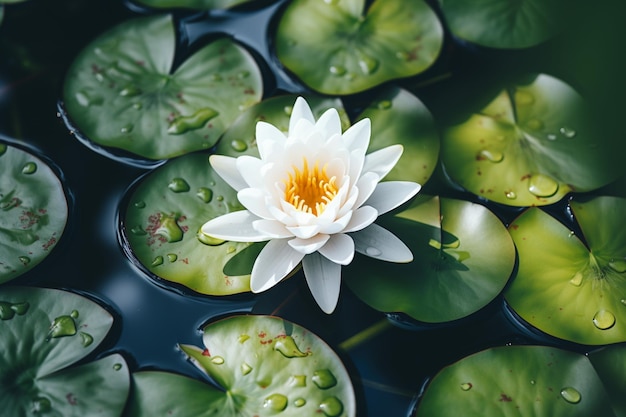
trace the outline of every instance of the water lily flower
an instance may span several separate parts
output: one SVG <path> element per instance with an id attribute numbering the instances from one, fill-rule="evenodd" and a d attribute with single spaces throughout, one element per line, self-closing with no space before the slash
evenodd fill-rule
<path id="1" fill-rule="evenodd" d="M 300 96 L 294 104 L 287 135 L 271 124 L 261 121 L 256 124 L 256 140 L 260 157 L 242 156 L 236 158 L 220 155 L 211 155 L 210 162 L 215 171 L 231 186 L 238 191 L 238 200 L 247 209 L 229 213 L 211 220 L 202 226 L 203 233 L 220 239 L 243 242 L 268 242 L 255 261 L 251 274 L 250 289 L 257 294 L 276 285 L 301 263 L 306 280 L 314 298 L 322 310 L 329 314 L 333 312 L 338 301 L 341 279 L 341 266 L 349 264 L 353 259 L 355 251 L 380 260 L 403 263 L 413 261 L 412 253 L 400 239 L 374 222 L 378 216 L 395 208 L 412 198 L 422 188 L 418 183 L 401 181 L 379 182 L 395 166 L 403 151 L 402 145 L 393 145 L 365 155 L 370 141 L 370 119 L 361 120 L 342 133 L 339 115 L 335 109 L 329 109 L 316 121 L 306 101 Z"/>

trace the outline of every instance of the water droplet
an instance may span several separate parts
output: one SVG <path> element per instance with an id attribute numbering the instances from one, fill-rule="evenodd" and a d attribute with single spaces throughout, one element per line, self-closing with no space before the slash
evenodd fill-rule
<path id="1" fill-rule="evenodd" d="M 306 404 L 306 400 L 302 398 L 296 398 L 298 399 L 294 400 L 294 406 L 299 407 L 297 408 L 304 406 Z"/>
<path id="2" fill-rule="evenodd" d="M 504 155 L 502 152 L 493 150 L 484 149 L 479 152 L 478 160 L 479 159 L 483 160 L 485 159 L 491 162 L 497 163 L 502 161 L 504 157 Z"/>
<path id="3" fill-rule="evenodd" d="M 164 237 L 169 243 L 181 241 L 183 238 L 184 233 L 182 229 L 178 224 L 174 216 L 170 216 L 162 215 L 160 221 L 160 225 L 154 233 Z"/>
<path id="4" fill-rule="evenodd" d="M 549 134 L 546 136 L 548 140 L 553 141 L 557 139 L 557 136 L 554 134 Z"/>
<path id="5" fill-rule="evenodd" d="M 204 187 L 200 187 L 196 193 L 196 196 L 201 199 L 204 203 L 209 203 L 212 199 L 213 195 L 213 191 L 211 189 Z"/>
<path id="6" fill-rule="evenodd" d="M 233 246 L 228 246 L 226 252 L 229 254 L 234 253 L 236 250 L 237 249 Z"/>
<path id="7" fill-rule="evenodd" d="M 531 119 L 526 122 L 527 129 L 528 128 L 532 130 L 537 130 L 535 131 L 542 129 L 544 125 L 543 122 L 537 119 Z"/>
<path id="8" fill-rule="evenodd" d="M 190 190 L 190 187 L 188 183 L 182 178 L 176 177 L 178 178 L 173 178 L 168 185 L 168 188 L 172 191 L 176 193 L 186 192 Z"/>
<path id="9" fill-rule="evenodd" d="M 207 122 L 220 114 L 216 110 L 209 108 L 201 108 L 193 114 L 189 116 L 177 116 L 170 124 L 167 131 L 169 134 L 178 135 L 186 133 L 189 131 L 198 129 L 204 127 Z"/>
<path id="10" fill-rule="evenodd" d="M 246 334 L 241 334 L 238 338 L 238 342 L 241 344 L 245 343 L 246 341 L 250 339 L 250 336 Z"/>
<path id="11" fill-rule="evenodd" d="M 321 389 L 327 389 L 332 387 L 336 385 L 337 381 L 331 371 L 327 369 L 322 369 L 324 370 L 319 370 L 314 372 L 312 379 L 316 386 Z"/>
<path id="12" fill-rule="evenodd" d="M 307 353 L 300 351 L 294 340 L 291 336 L 286 335 L 276 340 L 273 348 L 287 358 L 304 357 L 308 356 Z"/>
<path id="13" fill-rule="evenodd" d="M 224 363 L 225 362 L 223 357 L 219 356 L 215 356 L 213 357 L 212 357 L 211 361 L 213 364 L 220 365 Z"/>
<path id="14" fill-rule="evenodd" d="M 515 101 L 517 105 L 528 105 L 534 103 L 535 99 L 533 95 L 529 92 L 523 91 L 518 90 L 517 92 L 516 90 L 514 97 L 515 97 Z"/>
<path id="15" fill-rule="evenodd" d="M 278 412 L 283 411 L 287 407 L 288 401 L 287 397 L 281 394 L 275 393 L 265 398 L 263 405 L 264 408 L 272 410 Z"/>
<path id="16" fill-rule="evenodd" d="M 387 110 L 391 108 L 392 106 L 392 101 L 388 100 L 382 100 L 378 102 L 376 106 L 379 110 Z"/>
<path id="17" fill-rule="evenodd" d="M 382 253 L 382 251 L 377 248 L 373 247 L 368 247 L 367 249 L 366 247 L 365 253 L 370 256 L 380 256 Z"/>
<path id="18" fill-rule="evenodd" d="M 8 146 L 6 144 L 0 143 L 0 156 L 4 155 L 6 152 L 8 148 Z"/>
<path id="19" fill-rule="evenodd" d="M 580 271 L 579 271 L 574 274 L 574 276 L 570 279 L 569 283 L 574 286 L 578 287 L 582 284 L 583 278 L 583 273 Z"/>
<path id="20" fill-rule="evenodd" d="M 5 302 L 0 301 L 0 320 L 8 320 L 12 319 L 15 315 L 15 311 L 11 308 L 11 303 Z"/>
<path id="21" fill-rule="evenodd" d="M 119 95 L 125 97 L 134 97 L 139 95 L 143 92 L 142 91 L 139 87 L 133 85 L 129 85 L 120 90 Z"/>
<path id="22" fill-rule="evenodd" d="M 290 377 L 288 381 L 288 385 L 292 387 L 306 387 L 306 375 L 294 375 Z"/>
<path id="23" fill-rule="evenodd" d="M 246 375 L 250 373 L 253 369 L 250 365 L 244 362 L 244 363 L 241 364 L 241 371 L 243 375 Z"/>
<path id="24" fill-rule="evenodd" d="M 135 226 L 130 229 L 133 234 L 138 236 L 142 236 L 147 234 L 148 233 L 144 230 L 142 226 Z"/>
<path id="25" fill-rule="evenodd" d="M 117 363 L 113 365 L 113 369 L 116 371 L 118 371 L 122 369 L 122 365 L 121 363 Z"/>
<path id="26" fill-rule="evenodd" d="M 132 107 L 136 110 L 141 110 L 143 108 L 143 104 L 139 102 L 137 102 L 132 105 Z"/>
<path id="27" fill-rule="evenodd" d="M 363 74 L 368 75 L 374 73 L 377 69 L 379 65 L 379 61 L 375 58 L 361 52 L 358 52 L 358 63 L 359 67 Z"/>
<path id="28" fill-rule="evenodd" d="M 600 310 L 593 316 L 593 323 L 597 328 L 601 330 L 605 330 L 609 329 L 615 325 L 616 319 L 614 315 L 610 312 L 606 310 Z"/>
<path id="29" fill-rule="evenodd" d="M 224 197 L 221 195 L 219 195 L 216 197 L 217 201 L 221 201 L 220 202 L 224 200 Z"/>
<path id="30" fill-rule="evenodd" d="M 199 230 L 196 235 L 197 239 L 202 243 L 209 246 L 217 246 L 222 244 L 226 241 L 221 239 L 220 239 L 207 235 L 202 232 L 202 230 Z"/>
<path id="31" fill-rule="evenodd" d="M 84 332 L 80 332 L 81 340 L 83 346 L 86 347 L 87 347 L 92 344 L 94 339 L 93 338 L 90 334 Z"/>
<path id="32" fill-rule="evenodd" d="M 146 203 L 143 201 L 138 201 L 134 203 L 134 207 L 141 209 L 146 207 Z"/>
<path id="33" fill-rule="evenodd" d="M 332 65 L 334 66 L 330 66 L 329 70 L 331 74 L 337 76 L 341 76 L 345 75 L 347 71 L 345 67 L 341 66 L 336 66 Z"/>
<path id="34" fill-rule="evenodd" d="M 33 162 L 29 162 L 25 164 L 22 169 L 22 173 L 28 175 L 35 173 L 37 170 L 37 164 Z"/>
<path id="35" fill-rule="evenodd" d="M 236 139 L 232 141 L 231 140 L 231 145 L 232 149 L 238 152 L 244 152 L 248 148 L 246 143 L 242 140 Z"/>
<path id="36" fill-rule="evenodd" d="M 460 384 L 460 388 L 464 391 L 468 391 L 474 386 L 471 383 L 467 382 L 466 383 L 462 383 Z"/>
<path id="37" fill-rule="evenodd" d="M 541 197 L 548 197 L 553 196 L 557 192 L 559 188 L 559 184 L 555 180 L 548 176 L 541 174 L 536 174 L 531 176 L 528 187 L 529 192 L 536 196 Z"/>
<path id="38" fill-rule="evenodd" d="M 160 256 L 156 256 L 151 263 L 151 266 L 159 266 L 163 264 L 164 260 L 163 256 L 158 255 Z"/>
<path id="39" fill-rule="evenodd" d="M 167 254 L 167 258 L 170 263 L 174 262 L 178 259 L 177 254 L 172 253 L 168 253 L 170 254 Z"/>
<path id="40" fill-rule="evenodd" d="M 574 404 L 576 404 L 580 402 L 582 397 L 581 396 L 580 392 L 575 389 L 571 387 L 564 387 L 560 392 L 561 395 L 563 399 L 569 403 Z"/>
<path id="41" fill-rule="evenodd" d="M 247 71 L 242 71 L 239 73 L 238 74 L 238 78 L 242 79 L 245 78 L 249 77 L 250 73 L 250 72 L 246 70 Z"/>
<path id="42" fill-rule="evenodd" d="M 64 315 L 54 319 L 51 325 L 46 338 L 46 341 L 48 341 L 52 338 L 56 338 L 75 335 L 77 331 L 76 327 L 76 323 L 72 317 L 68 315 Z"/>
<path id="43" fill-rule="evenodd" d="M 566 126 L 559 128 L 559 132 L 562 133 L 560 134 L 567 138 L 573 138 L 576 136 L 577 132 L 573 129 L 570 128 Z"/>
<path id="44" fill-rule="evenodd" d="M 25 266 L 29 264 L 31 261 L 31 259 L 29 257 L 25 256 L 19 256 L 18 258 L 21 263 Z"/>
<path id="45" fill-rule="evenodd" d="M 609 261 L 608 266 L 616 272 L 618 273 L 622 273 L 626 272 L 626 259 L 622 259 L 614 260 L 613 259 Z"/>
<path id="46" fill-rule="evenodd" d="M 44 414 L 49 412 L 53 409 L 52 408 L 50 400 L 44 397 L 37 397 L 33 399 L 32 403 L 31 412 L 34 414 Z"/>
<path id="47" fill-rule="evenodd" d="M 535 385 L 536 381 L 534 380 L 530 380 L 530 384 L 533 385 Z"/>
<path id="48" fill-rule="evenodd" d="M 509 191 L 505 191 L 505 197 L 512 200 L 517 198 L 517 194 L 513 191 L 511 190 L 507 190 Z"/>
<path id="49" fill-rule="evenodd" d="M 20 315 L 25 315 L 29 308 L 29 303 L 27 302 L 19 302 L 21 303 L 16 303 L 12 304 L 10 308 L 17 314 Z"/>
<path id="50" fill-rule="evenodd" d="M 329 397 L 320 402 L 319 408 L 326 416 L 331 417 L 336 417 L 340 415 L 343 411 L 343 404 L 338 398 L 334 397 Z"/>
<path id="51" fill-rule="evenodd" d="M 127 134 L 132 132 L 134 128 L 134 125 L 130 123 L 127 124 L 121 127 L 120 132 L 124 134 Z"/>
<path id="52" fill-rule="evenodd" d="M 74 318 L 72 319 L 77 319 L 79 316 L 80 315 L 78 311 L 77 310 L 73 310 L 70 314 L 70 317 Z"/>

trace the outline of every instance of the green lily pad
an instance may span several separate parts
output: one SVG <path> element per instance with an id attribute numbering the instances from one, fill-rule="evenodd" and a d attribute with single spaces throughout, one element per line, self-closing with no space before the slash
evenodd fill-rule
<path id="1" fill-rule="evenodd" d="M 420 100 L 408 91 L 394 86 L 383 90 L 373 97 L 373 101 L 361 114 L 357 119 L 361 119 L 367 117 L 371 119 L 372 126 L 371 143 L 367 153 L 395 144 L 401 144 L 404 148 L 402 156 L 390 173 L 384 179 L 386 180 L 414 181 L 420 184 L 426 183 L 435 169 L 438 161 L 440 142 L 438 132 L 432 114 Z"/>
<path id="2" fill-rule="evenodd" d="M 534 206 L 554 203 L 571 191 L 581 192 L 593 190 L 607 184 L 619 176 L 621 164 L 618 159 L 619 154 L 610 143 L 610 139 L 598 132 L 589 117 L 590 112 L 582 98 L 566 83 L 547 75 L 539 75 L 529 84 L 518 85 L 509 90 L 504 90 L 487 106 L 461 124 L 444 129 L 442 145 L 442 161 L 447 172 L 453 180 L 476 195 L 510 206 Z"/>
<path id="3" fill-rule="evenodd" d="M 345 268 L 344 280 L 355 294 L 369 305 L 378 310 L 388 312 L 403 312 L 417 320 L 430 323 L 440 323 L 463 318 L 479 310 L 490 302 L 501 292 L 510 276 L 515 262 L 515 247 L 502 222 L 484 206 L 460 200 L 420 195 L 407 209 L 390 218 L 382 218 L 380 224 L 398 236 L 413 252 L 414 260 L 407 264 L 393 264 L 362 257 L 354 260 L 352 264 Z"/>
<path id="4" fill-rule="evenodd" d="M 249 291 L 249 275 L 231 276 L 223 274 L 224 265 L 240 251 L 248 247 L 250 243 L 226 242 L 209 237 L 200 232 L 200 228 L 206 221 L 229 212 L 244 209 L 238 201 L 236 192 L 215 173 L 208 162 L 208 154 L 194 153 L 170 161 L 139 180 L 135 187 L 129 191 L 130 196 L 124 199 L 125 212 L 120 215 L 123 220 L 123 236 L 131 257 L 140 263 L 143 269 L 164 280 L 182 285 L 199 293 L 213 295 L 226 295 Z"/>
<path id="5" fill-rule="evenodd" d="M 610 398 L 612 407 L 617 416 L 626 416 L 626 399 L 623 394 L 626 389 L 626 346 L 621 344 L 604 347 L 588 354 L 588 356 L 597 373 L 600 377 L 607 392 Z"/>
<path id="6" fill-rule="evenodd" d="M 262 95 L 262 81 L 260 71 L 252 56 L 230 39 L 220 38 L 202 47 L 173 71 L 172 67 L 175 53 L 175 33 L 171 15 L 160 15 L 131 20 L 114 27 L 89 44 L 73 62 L 66 76 L 63 93 L 65 109 L 71 122 L 87 139 L 102 147 L 120 149 L 150 160 L 165 159 L 213 146 L 224 131 L 245 108 L 259 101 Z"/>
<path id="7" fill-rule="evenodd" d="M 216 10 L 228 9 L 241 4 L 260 2 L 257 0 L 137 0 L 138 3 L 155 9 L 182 8 L 196 10 Z"/>
<path id="8" fill-rule="evenodd" d="M 279 20 L 275 39 L 276 53 L 282 64 L 311 88 L 325 94 L 344 95 L 363 91 L 390 80 L 417 75 L 429 68 L 437 58 L 443 45 L 443 29 L 436 15 L 427 3 L 420 0 L 407 3 L 402 0 L 376 0 L 369 2 L 362 0 L 296 0 L 288 4 Z M 315 57 L 315 65 L 311 65 L 311 57 Z"/>
<path id="9" fill-rule="evenodd" d="M 536 417 L 615 416 L 601 381 L 588 359 L 584 355 L 550 347 L 538 346 L 509 346 L 488 349 L 465 358 L 445 368 L 434 377 L 427 387 L 419 403 L 415 417 L 435 416 L 439 417 L 458 416 L 460 409 L 465 417 L 532 416 Z"/>
<path id="10" fill-rule="evenodd" d="M 63 234 L 68 218 L 68 205 L 63 187 L 55 172 L 40 158 L 22 149 L 0 141 L 0 164 L 3 168 L 0 172 L 0 283 L 11 280 L 31 269 L 44 260 L 53 249 Z"/>
<path id="11" fill-rule="evenodd" d="M 530 0 L 520 1 L 498 0 L 476 0 L 472 1 L 456 0 L 438 0 L 446 21 L 452 33 L 459 38 L 484 46 L 496 48 L 524 48 L 533 46 L 548 40 L 563 29 L 568 20 L 564 18 L 568 13 L 573 3 L 560 0 Z"/>
<path id="12" fill-rule="evenodd" d="M 102 416 L 118 417 L 124 408 L 130 385 L 128 369 L 124 360 L 120 355 L 115 354 L 96 361 L 69 368 L 88 355 L 101 343 L 112 326 L 113 318 L 106 310 L 84 297 L 61 290 L 18 287 L 2 287 L 0 291 L 0 348 L 2 352 L 0 359 L 0 399 L 5 415 L 15 416 L 40 415 L 59 417 Z"/>
<path id="13" fill-rule="evenodd" d="M 621 228 L 626 210 L 626 199 L 614 197 L 598 197 L 587 202 L 571 202 L 571 208 L 583 233 L 586 244 L 563 224 L 538 208 L 529 208 L 508 227 L 519 252 L 519 267 L 516 275 L 505 293 L 505 297 L 513 310 L 524 320 L 541 331 L 556 337 L 582 344 L 597 345 L 626 341 L 626 232 Z"/>
<path id="14" fill-rule="evenodd" d="M 236 157 L 243 155 L 259 156 L 255 136 L 257 121 L 264 121 L 272 124 L 285 133 L 288 132 L 289 122 L 293 105 L 296 101 L 297 95 L 283 95 L 270 98 L 250 107 L 237 118 L 224 134 L 218 143 L 214 153 Z M 306 100 L 317 120 L 327 109 L 334 108 L 338 110 L 344 130 L 351 126 L 340 99 L 326 98 L 315 96 L 307 96 Z"/>

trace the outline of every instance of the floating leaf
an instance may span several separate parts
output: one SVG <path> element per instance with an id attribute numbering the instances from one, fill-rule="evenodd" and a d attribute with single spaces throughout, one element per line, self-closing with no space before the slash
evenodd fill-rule
<path id="1" fill-rule="evenodd" d="M 363 91 L 393 79 L 418 75 L 432 65 L 439 55 L 443 42 L 443 29 L 433 10 L 424 1 L 374 0 L 367 9 L 365 0 L 296 0 L 288 4 L 279 20 L 276 35 L 276 53 L 283 65 L 314 90 L 327 94 L 344 95 Z M 313 56 L 316 65 L 310 65 Z"/>
<path id="2" fill-rule="evenodd" d="M 135 0 L 140 4 L 153 8 L 159 9 L 176 8 L 182 8 L 196 10 L 215 10 L 228 9 L 238 5 L 249 3 L 259 3 L 259 0 Z"/>
<path id="3" fill-rule="evenodd" d="M 596 415 L 615 416 L 611 408 L 607 394 L 596 372 L 586 356 L 555 348 L 540 346 L 508 346 L 488 349 L 465 358 L 445 368 L 436 375 L 428 385 L 418 405 L 415 417 L 450 417 L 459 415 L 460 409 L 465 417 L 493 417 L 523 415 L 538 417 L 568 417 Z"/>
<path id="4" fill-rule="evenodd" d="M 46 258 L 60 239 L 66 226 L 68 215 L 68 205 L 62 184 L 54 171 L 40 158 L 22 149 L 0 141 L 0 201 L 0 283 L 8 281 L 24 273 L 34 267 Z"/>
<path id="5" fill-rule="evenodd" d="M 364 301 L 377 310 L 388 312 L 403 312 L 422 322 L 438 323 L 455 320 L 472 314 L 492 301 L 503 289 L 512 271 L 515 260 L 515 250 L 512 240 L 500 220 L 484 206 L 464 201 L 421 195 L 405 210 L 392 217 L 381 220 L 383 226 L 398 236 L 413 251 L 414 261 L 407 264 L 388 264 L 364 257 L 357 259 L 345 269 L 345 283 Z"/>
<path id="6" fill-rule="evenodd" d="M 447 128 L 444 132 L 442 144 L 442 161 L 450 177 L 463 187 L 475 194 L 493 201 L 512 206 L 534 206 L 554 203 L 571 191 L 590 191 L 607 184 L 618 177 L 621 167 L 617 153 L 605 135 L 601 135 L 591 122 L 589 116 L 590 112 L 582 98 L 569 86 L 558 79 L 545 75 L 538 75 L 531 84 L 518 85 L 509 90 L 504 90 L 487 106 L 461 124 Z"/>
<path id="7" fill-rule="evenodd" d="M 348 417 L 356 415 L 354 394 L 348 373 L 337 355 L 320 339 L 304 328 L 279 318 L 266 316 L 233 316 L 208 325 L 204 329 L 204 348 L 187 345 L 180 346 L 183 351 L 199 369 L 221 386 L 219 390 L 209 385 L 180 376 L 154 372 L 140 372 L 135 375 L 136 389 L 130 407 L 132 417 L 162 415 L 164 410 L 175 410 L 182 415 L 202 415 L 207 417 L 252 416 L 306 416 L 321 415 L 331 417 Z"/>
<path id="8" fill-rule="evenodd" d="M 623 394 L 626 389 L 626 347 L 622 344 L 604 347 L 591 353 L 588 356 L 597 373 L 600 377 L 607 392 L 610 398 L 612 407 L 618 417 L 626 415 L 626 399 Z"/>
<path id="9" fill-rule="evenodd" d="M 194 153 L 170 161 L 139 180 L 124 199 L 122 232 L 131 256 L 146 270 L 162 279 L 183 285 L 199 293 L 214 295 L 225 295 L 249 291 L 249 275 L 231 276 L 223 274 L 224 265 L 240 251 L 249 246 L 249 243 L 226 242 L 212 238 L 201 233 L 200 228 L 206 221 L 226 213 L 242 209 L 235 191 L 214 172 L 208 161 L 208 154 Z"/>
<path id="10" fill-rule="evenodd" d="M 616 225 L 622 224 L 626 210 L 626 199 L 614 197 L 598 197 L 587 202 L 571 202 L 571 208 L 583 233 L 587 246 L 571 230 L 554 218 L 537 208 L 529 208 L 508 227 L 519 252 L 519 268 L 505 294 L 506 299 L 514 311 L 525 321 L 544 332 L 556 337 L 582 344 L 597 345 L 626 341 L 626 231 Z"/>
<path id="11" fill-rule="evenodd" d="M 112 325 L 112 316 L 97 304 L 81 296 L 60 290 L 17 287 L 2 287 L 0 291 L 0 349 L 3 353 L 0 358 L 0 400 L 5 414 L 11 416 L 42 415 L 58 417 L 99 416 L 118 417 L 124 408 L 129 388 L 129 375 L 124 359 L 119 355 L 115 354 L 96 361 L 69 368 L 68 367 L 89 355 L 102 342 Z"/>
<path id="12" fill-rule="evenodd" d="M 193 151 L 211 147 L 242 110 L 259 101 L 262 94 L 262 82 L 259 69 L 250 54 L 227 38 L 218 39 L 201 48 L 171 73 L 175 50 L 175 34 L 171 16 L 165 15 L 134 19 L 114 27 L 87 46 L 74 61 L 67 74 L 63 94 L 64 105 L 70 121 L 87 139 L 102 147 L 122 149 L 151 160 L 167 159 Z"/>
<path id="13" fill-rule="evenodd" d="M 536 45 L 549 39 L 563 29 L 573 3 L 562 0 L 529 0 L 521 1 L 499 0 L 475 0 L 470 2 L 461 0 L 438 0 L 448 26 L 454 35 L 462 39 L 484 46 L 496 48 L 523 48 Z"/>

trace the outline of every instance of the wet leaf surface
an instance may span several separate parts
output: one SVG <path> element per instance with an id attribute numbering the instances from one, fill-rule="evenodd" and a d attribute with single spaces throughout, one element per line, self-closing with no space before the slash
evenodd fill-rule
<path id="1" fill-rule="evenodd" d="M 256 0 L 135 0 L 140 4 L 156 9 L 179 8 L 198 10 L 215 10 L 228 9 L 240 5 L 250 3 L 260 3 Z"/>

